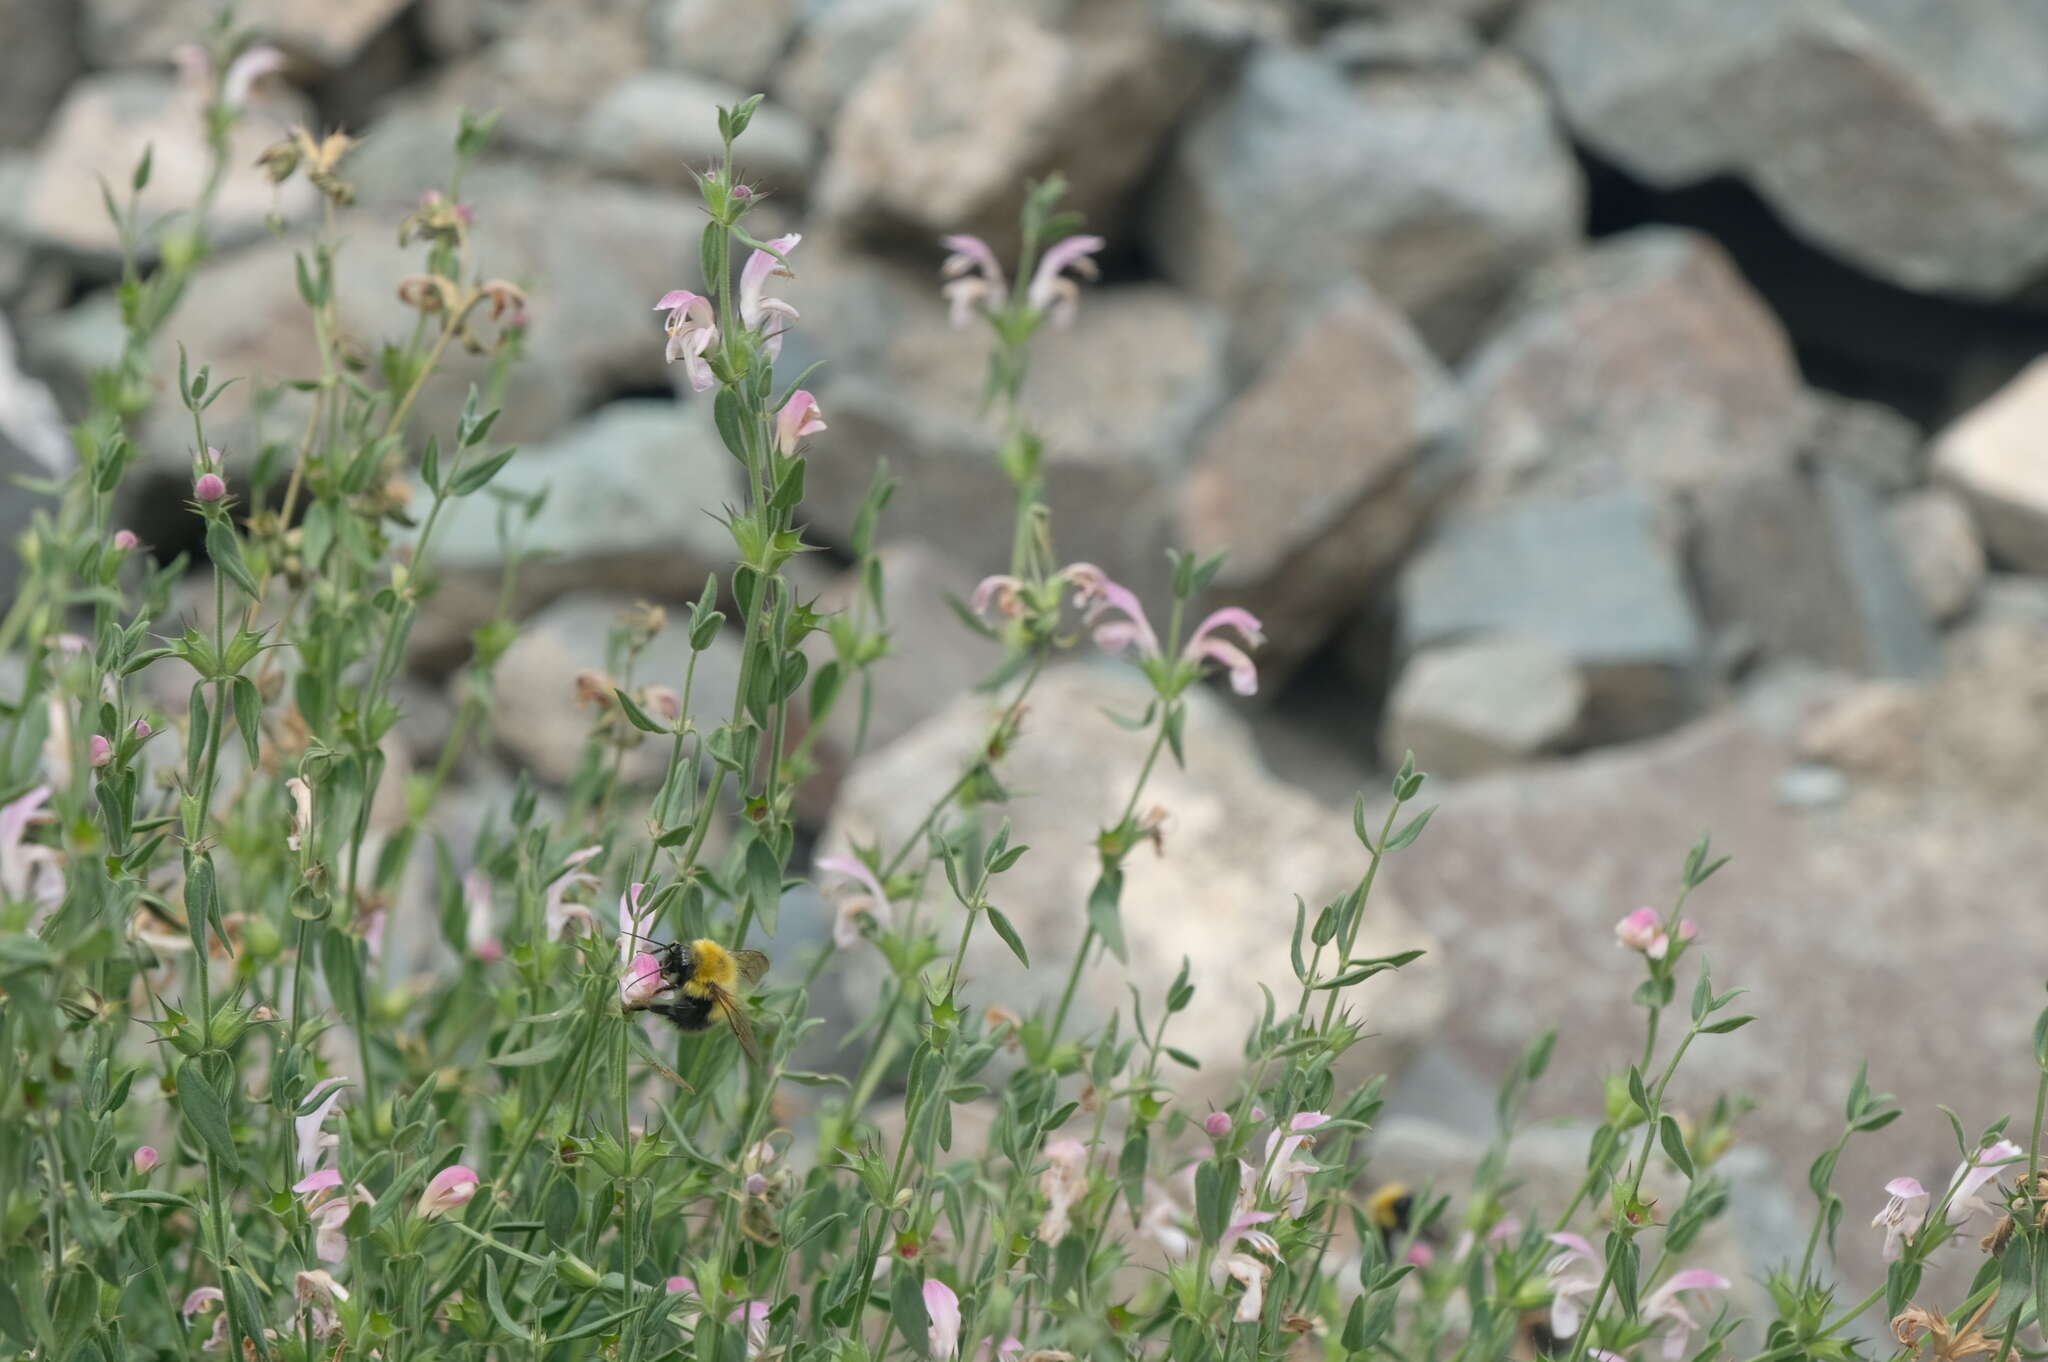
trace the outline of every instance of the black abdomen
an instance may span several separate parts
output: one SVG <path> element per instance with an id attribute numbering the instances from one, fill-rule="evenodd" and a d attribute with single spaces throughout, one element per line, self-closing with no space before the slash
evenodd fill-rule
<path id="1" fill-rule="evenodd" d="M 670 999 L 664 999 L 650 1004 L 647 1010 L 665 1018 L 686 1031 L 698 1031 L 709 1028 L 713 1017 L 713 1003 L 709 997 L 695 997 L 684 992 Z"/>

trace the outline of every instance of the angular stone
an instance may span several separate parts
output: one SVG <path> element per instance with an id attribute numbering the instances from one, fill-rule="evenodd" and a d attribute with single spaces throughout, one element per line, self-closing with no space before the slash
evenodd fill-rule
<path id="1" fill-rule="evenodd" d="M 76 27 L 61 0 L 31 1 L 0 6 L 0 148 L 29 145 L 37 138 L 65 89 L 78 74 L 81 62 Z"/>
<path id="2" fill-rule="evenodd" d="M 2043 457 L 2044 441 L 2048 441 L 2048 359 L 2039 359 L 2026 368 L 2004 388 L 1941 432 L 1934 445 L 1933 464 L 1937 476 L 1961 492 L 1975 513 L 1986 544 L 1995 559 L 2026 572 L 2048 575 L 2048 457 Z"/>
<path id="3" fill-rule="evenodd" d="M 1800 233 L 1863 268 L 1911 288 L 1999 298 L 2033 281 L 2048 264 L 2048 241 L 2039 228 L 2048 198 L 2048 103 L 2037 73 L 2048 64 L 2048 12 L 2027 0 L 1967 0 L 1944 6 L 1811 0 L 1535 0 L 1515 29 L 1515 42 L 1546 74 L 1575 132 L 1604 158 L 1653 185 L 1670 189 L 1732 172 L 1750 184 Z"/>
<path id="4" fill-rule="evenodd" d="M 1570 657 L 1555 645 L 1506 637 L 1490 637 L 1423 650 L 1408 661 L 1390 699 L 1380 748 L 1383 764 L 1398 765 L 1404 752 L 1414 752 L 1419 767 L 1437 776 L 1454 779 L 1514 764 L 1557 749 L 1573 737 L 1587 698 L 1587 685 Z"/>
<path id="5" fill-rule="evenodd" d="M 1895 494 L 1907 491 L 1923 480 L 1924 433 L 1913 421 L 1881 403 L 1846 398 L 1817 390 L 1808 394 L 1817 413 L 1807 446 L 1812 458 L 1838 466 L 1860 478 L 1878 493 Z"/>
<path id="6" fill-rule="evenodd" d="M 1986 574 L 1985 551 L 1967 505 L 1949 489 L 1936 487 L 1914 492 L 1893 502 L 1886 510 L 1889 526 L 1906 569 L 1932 622 L 1943 625 L 1964 613 L 1974 601 Z"/>
<path id="7" fill-rule="evenodd" d="M 746 93 L 759 92 L 792 38 L 803 7 L 798 0 L 753 0 L 742 6 L 719 0 L 666 0 L 655 7 L 652 23 L 667 64 L 746 88 Z"/>
<path id="8" fill-rule="evenodd" d="M 1360 286 L 1338 296 L 1209 427 L 1176 502 L 1183 546 L 1199 553 L 1230 552 L 1214 584 L 1221 597 L 1258 613 L 1269 638 L 1260 665 L 1276 667 L 1275 681 L 1382 587 L 1422 530 L 1436 503 L 1450 487 L 1456 460 L 1459 404 L 1454 384 L 1400 314 Z"/>
<path id="9" fill-rule="evenodd" d="M 456 109 L 501 110 L 494 141 L 496 147 L 564 157 L 576 156 L 582 119 L 615 85 L 648 66 L 655 50 L 647 32 L 647 0 L 533 0 L 499 15 L 474 15 L 471 29 L 494 37 L 479 53 L 444 68 L 407 100 L 442 114 L 452 129 Z M 464 27 L 451 19 L 452 31 Z"/>
<path id="10" fill-rule="evenodd" d="M 749 93 L 740 85 L 673 71 L 646 71 L 615 83 L 583 118 L 579 133 L 579 159 L 593 168 L 648 183 L 685 189 L 693 185 L 692 173 L 718 162 L 722 152 L 716 109 L 739 105 Z M 787 191 L 802 188 L 811 161 L 811 132 L 797 116 L 773 104 L 759 106 L 737 147 L 736 156 L 745 180 L 760 189 Z"/>
<path id="11" fill-rule="evenodd" d="M 406 8 L 409 0 L 268 0 L 239 14 L 257 38 L 280 48 L 290 55 L 329 71 L 345 66 Z M 220 7 L 211 0 L 87 0 L 81 7 L 87 44 L 97 65 L 124 66 L 167 60 L 179 45 L 200 39 L 216 19 Z"/>
<path id="12" fill-rule="evenodd" d="M 1525 495 L 1572 496 L 1627 485 L 1688 494 L 1743 470 L 1787 464 L 1806 436 L 1812 417 L 1789 343 L 1782 329 L 1710 239 L 1676 228 L 1642 228 L 1601 243 L 1528 281 L 1506 320 L 1472 359 L 1463 377 L 1468 395 L 1473 500 L 1486 505 Z"/>
<path id="13" fill-rule="evenodd" d="M 1257 1014 L 1257 983 L 1296 995 L 1287 946 L 1295 892 L 1316 905 L 1354 885 L 1363 867 L 1348 815 L 1274 781 L 1260 765 L 1248 734 L 1216 698 L 1199 689 L 1190 693 L 1185 770 L 1168 761 L 1157 764 L 1139 802 L 1170 813 L 1163 857 L 1143 847 L 1126 861 L 1121 913 L 1131 964 L 1108 957 L 1092 968 L 1074 1000 L 1068 1034 L 1098 1025 L 1109 1007 L 1122 1005 L 1130 982 L 1152 1007 L 1188 956 L 1196 1002 L 1172 1027 L 1174 1044 L 1199 1058 L 1202 1068 L 1175 1081 L 1180 1100 L 1192 1110 L 1229 1092 L 1242 1075 L 1244 1030 Z M 1112 724 L 1101 711 L 1141 711 L 1149 688 L 1128 668 L 1105 664 L 1049 670 L 1032 691 L 1026 733 L 997 769 L 1013 800 L 980 815 L 991 830 L 1001 817 L 1011 820 L 1012 842 L 1033 848 L 990 889 L 1031 953 L 1033 968 L 1025 971 L 993 932 L 975 933 L 964 969 L 980 992 L 1021 1013 L 1054 1005 L 1084 926 L 1079 909 L 1097 872 L 1094 838 L 1129 797 L 1150 740 Z M 851 770 L 822 847 L 903 842 L 985 742 L 991 702 L 965 698 Z M 1442 1015 L 1446 999 L 1427 959 L 1376 980 L 1345 1000 L 1364 1015 L 1371 1037 L 1337 1061 L 1339 1082 L 1396 1069 Z M 1359 953 L 1378 955 L 1422 944 L 1391 896 L 1403 886 L 1399 872 L 1380 878 L 1363 924 Z M 841 957 L 850 997 L 872 997 L 885 968 L 871 948 Z"/>
<path id="14" fill-rule="evenodd" d="M 1213 62 L 1204 45 L 1162 23 L 1148 0 L 1097 0 L 1073 7 L 1028 0 L 992 7 L 975 0 L 936 0 L 856 86 L 838 113 L 817 199 L 825 219 L 865 231 L 906 228 L 923 234 L 974 231 L 1007 255 L 1016 240 L 1018 206 L 1026 179 L 1058 170 L 1069 183 L 1066 204 L 1082 213 L 1093 231 L 1115 233 L 1125 201 L 1152 160 L 1160 141 L 1201 86 Z"/>
<path id="15" fill-rule="evenodd" d="M 692 660 L 683 608 L 670 608 L 670 624 L 643 650 L 628 679 L 611 671 L 610 640 L 622 614 L 636 604 L 633 597 L 582 592 L 558 600 L 539 615 L 521 623 L 519 637 L 498 663 L 492 693 L 491 733 L 499 744 L 541 782 L 567 786 L 589 756 L 586 750 L 597 714 L 577 701 L 577 677 L 586 670 L 607 674 L 630 690 L 647 685 L 665 685 L 681 691 Z M 739 676 L 740 644 L 721 633 L 706 652 L 696 655 L 691 711 L 700 728 L 714 728 L 728 714 Z M 633 743 L 622 755 L 621 777 L 629 783 L 646 786 L 662 779 L 670 753 L 669 739 L 623 729 Z"/>
<path id="16" fill-rule="evenodd" d="M 1549 644 L 1563 651 L 1581 671 L 1588 685 L 1584 736 L 1616 740 L 1656 732 L 1677 722 L 1692 706 L 1705 642 L 1675 554 L 1651 496 L 1624 489 L 1573 501 L 1533 501 L 1490 512 L 1462 512 L 1446 520 L 1432 540 L 1408 563 L 1399 580 L 1400 630 L 1407 647 L 1420 649 L 1477 635 L 1508 634 Z"/>
<path id="17" fill-rule="evenodd" d="M 936 0 L 838 0 L 812 15 L 801 29 L 795 48 L 781 66 L 774 87 L 777 98 L 820 128 L 829 127 L 841 106 L 866 75 L 896 45 Z"/>
<path id="18" fill-rule="evenodd" d="M 1359 276 L 1412 317 L 1439 354 L 1462 353 L 1520 274 L 1567 249 L 1579 237 L 1583 190 L 1579 172 L 1536 83 L 1512 60 L 1492 54 L 1466 67 L 1349 76 L 1330 55 L 1271 45 L 1252 55 L 1227 93 L 1180 132 L 1167 161 L 1149 219 L 1150 241 L 1167 276 L 1227 307 L 1246 333 L 1239 345 L 1255 355 L 1284 333 L 1288 316 L 1326 291 L 1333 277 Z"/>
<path id="19" fill-rule="evenodd" d="M 1867 675 L 1918 677 L 1938 667 L 1939 653 L 1923 605 L 1883 511 L 1868 488 L 1853 476 L 1825 466 L 1812 475 L 1787 467 L 1746 474 L 1708 487 L 1697 497 L 1694 560 L 1702 605 L 1712 623 L 1723 629 L 1739 628 L 1768 656 L 1797 656 Z"/>
<path id="20" fill-rule="evenodd" d="M 126 187 L 146 150 L 151 156 L 151 177 L 138 199 L 140 220 L 149 221 L 190 208 L 198 199 L 210 166 L 202 95 L 165 72 L 124 72 L 87 76 L 71 86 L 45 132 L 17 220 L 19 228 L 42 245 L 100 262 L 118 261 L 122 242 L 106 212 L 101 184 Z M 216 246 L 255 237 L 274 211 L 294 220 L 311 210 L 318 196 L 301 177 L 278 189 L 254 162 L 261 151 L 281 138 L 292 124 L 312 121 L 311 106 L 272 77 L 261 83 L 230 137 L 226 170 L 207 229 Z"/>
<path id="21" fill-rule="evenodd" d="M 1927 723 L 1926 697 L 1918 688 L 1894 682 L 1874 682 L 1861 685 L 1820 708 L 1805 724 L 1798 738 L 1801 757 L 1849 772 L 1876 775 L 1903 782 L 1918 775 Z"/>

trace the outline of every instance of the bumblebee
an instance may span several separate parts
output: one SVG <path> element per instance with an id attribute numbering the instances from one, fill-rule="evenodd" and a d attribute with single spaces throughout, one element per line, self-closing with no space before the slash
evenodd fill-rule
<path id="1" fill-rule="evenodd" d="M 1383 1245 L 1390 1249 L 1394 1241 L 1409 1229 L 1414 1209 L 1414 1196 L 1406 1185 L 1398 1182 L 1391 1182 L 1382 1185 L 1369 1195 L 1365 1205 L 1367 1217 L 1371 1224 L 1380 1231 Z"/>
<path id="2" fill-rule="evenodd" d="M 756 950 L 730 950 L 709 939 L 670 943 L 660 949 L 658 957 L 665 988 L 674 994 L 648 1003 L 645 1008 L 691 1033 L 708 1029 L 714 1021 L 723 1021 L 731 1030 L 749 1060 L 759 1065 L 761 1056 L 739 992 L 742 986 L 755 984 L 765 975 L 770 963 L 768 956 Z"/>

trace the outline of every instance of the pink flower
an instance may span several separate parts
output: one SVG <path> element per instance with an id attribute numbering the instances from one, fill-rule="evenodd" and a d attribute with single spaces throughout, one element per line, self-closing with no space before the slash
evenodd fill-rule
<path id="1" fill-rule="evenodd" d="M 1263 1290 L 1270 1269 L 1262 1260 L 1243 1254 L 1232 1254 L 1224 1262 L 1228 1273 L 1242 1284 L 1244 1289 L 1233 1317 L 1237 1323 L 1254 1322 L 1261 1318 L 1263 1311 Z"/>
<path id="2" fill-rule="evenodd" d="M 715 386 L 717 380 L 705 355 L 717 343 L 719 335 L 711 300 L 705 296 L 681 289 L 666 293 L 655 305 L 655 310 L 666 311 L 665 329 L 668 337 L 664 357 L 670 365 L 682 359 L 687 379 L 694 391 L 703 392 Z"/>
<path id="3" fill-rule="evenodd" d="M 1704 1269 L 1687 1269 L 1676 1272 L 1643 1300 L 1641 1313 L 1645 1321 L 1663 1328 L 1662 1353 L 1667 1362 L 1678 1362 L 1688 1354 L 1692 1337 L 1698 1326 L 1679 1301 L 1680 1293 L 1701 1290 L 1726 1290 L 1731 1285 L 1728 1278 Z"/>
<path id="4" fill-rule="evenodd" d="M 160 1161 L 159 1151 L 152 1146 L 144 1145 L 136 1149 L 132 1157 L 132 1164 L 136 1173 L 146 1175 L 154 1169 Z"/>
<path id="5" fill-rule="evenodd" d="M 260 78 L 283 70 L 287 64 L 283 53 L 271 46 L 258 44 L 246 50 L 230 63 L 223 78 L 219 102 L 230 109 L 239 110 L 245 106 L 254 84 Z"/>
<path id="6" fill-rule="evenodd" d="M 1192 662 L 1215 661 L 1227 669 L 1232 690 L 1240 696 L 1251 696 L 1257 692 L 1257 671 L 1244 648 L 1258 648 L 1263 642 L 1260 622 L 1247 611 L 1237 607 L 1226 607 L 1213 612 L 1199 624 L 1184 650 L 1183 657 Z M 1225 630 L 1237 632 L 1243 646 L 1222 636 Z"/>
<path id="7" fill-rule="evenodd" d="M 1546 1270 L 1553 1295 L 1551 1309 L 1551 1332 L 1559 1339 L 1574 1337 L 1583 1322 L 1590 1301 L 1601 1286 L 1604 1265 L 1590 1244 L 1581 1236 L 1566 1232 L 1549 1234 L 1547 1239 L 1567 1250 L 1551 1260 Z"/>
<path id="8" fill-rule="evenodd" d="M 1277 1130 L 1268 1134 L 1265 1150 L 1265 1194 L 1286 1202 L 1290 1218 L 1300 1219 L 1307 1211 L 1307 1178 L 1322 1166 L 1298 1158 L 1297 1154 L 1304 1145 L 1313 1143 L 1312 1137 L 1306 1133 L 1327 1122 L 1330 1118 L 1323 1112 L 1304 1112 L 1292 1117 L 1286 1136 Z"/>
<path id="9" fill-rule="evenodd" d="M 1014 1336 L 1007 1336 L 994 1346 L 996 1362 L 1014 1362 L 1023 1352 L 1023 1342 Z M 976 1346 L 973 1356 L 973 1362 L 988 1362 L 990 1347 L 993 1340 L 984 1337 Z"/>
<path id="10" fill-rule="evenodd" d="M 1873 1228 L 1882 1228 L 1885 1233 L 1883 1256 L 1885 1262 L 1896 1261 L 1901 1255 L 1904 1242 L 1918 1232 L 1925 1223 L 1929 1195 L 1918 1180 L 1910 1177 L 1899 1177 L 1885 1184 L 1888 1200 L 1871 1222 Z"/>
<path id="11" fill-rule="evenodd" d="M 1232 1132 L 1233 1122 L 1229 1113 L 1224 1111 L 1212 1111 L 1203 1122 L 1205 1132 L 1210 1138 L 1219 1140 L 1227 1137 Z"/>
<path id="12" fill-rule="evenodd" d="M 2025 1156 L 2025 1151 L 2012 1141 L 2002 1139 L 1991 1145 L 1981 1148 L 1956 1169 L 1950 1184 L 1951 1192 L 1945 1218 L 1952 1225 L 1962 1224 L 1976 1214 L 1991 1209 L 1980 1195 L 1982 1188 L 1996 1177 L 2001 1167 Z"/>
<path id="13" fill-rule="evenodd" d="M 1615 931 L 1618 943 L 1630 949 L 1647 953 L 1662 934 L 1662 918 L 1657 911 L 1648 907 L 1642 907 L 1630 913 L 1616 924 Z"/>
<path id="14" fill-rule="evenodd" d="M 727 1316 L 727 1323 L 745 1322 L 746 1328 L 746 1357 L 752 1358 L 758 1355 L 765 1346 L 768 1334 L 768 1321 L 771 1310 L 769 1304 L 763 1301 L 754 1301 L 735 1307 Z"/>
<path id="15" fill-rule="evenodd" d="M 328 1306 L 349 1300 L 349 1293 L 335 1281 L 331 1274 L 324 1269 L 300 1270 L 295 1276 L 295 1296 L 300 1304 Z"/>
<path id="16" fill-rule="evenodd" d="M 116 551 L 127 552 L 141 548 L 141 540 L 131 531 L 124 528 L 115 532 L 111 541 L 112 546 Z"/>
<path id="17" fill-rule="evenodd" d="M 1095 564 L 1075 563 L 1062 570 L 1062 575 L 1075 587 L 1075 599 L 1098 647 L 1113 654 L 1133 647 L 1141 659 L 1158 658 L 1163 650 L 1136 594 L 1110 579 Z M 1181 652 L 1181 660 L 1197 667 L 1214 660 L 1227 668 L 1233 692 L 1245 696 L 1257 693 L 1257 671 L 1245 649 L 1258 647 L 1264 641 L 1259 620 L 1240 607 L 1226 607 L 1213 612 L 1198 625 Z M 1233 642 L 1224 634 L 1234 631 L 1241 641 Z"/>
<path id="18" fill-rule="evenodd" d="M 620 987 L 621 1006 L 628 1011 L 646 1007 L 670 986 L 663 977 L 661 960 L 652 954 L 642 953 L 634 956 L 622 973 Z"/>
<path id="19" fill-rule="evenodd" d="M 50 819 L 44 807 L 52 796 L 53 788 L 45 783 L 0 808 L 0 890 L 10 902 L 30 900 L 49 907 L 62 900 L 64 889 L 59 853 L 53 848 L 25 842 L 29 826 Z"/>
<path id="20" fill-rule="evenodd" d="M 227 491 L 227 485 L 219 473 L 209 471 L 202 474 L 196 479 L 193 490 L 195 499 L 204 503 L 217 503 L 225 498 Z"/>
<path id="21" fill-rule="evenodd" d="M 433 1176 L 421 1196 L 417 1208 L 422 1217 L 433 1218 L 465 1205 L 475 1196 L 480 1184 L 480 1178 L 476 1171 L 464 1165 L 456 1164 L 442 1170 Z"/>
<path id="22" fill-rule="evenodd" d="M 113 746 L 109 739 L 102 735 L 96 734 L 90 738 L 89 747 L 91 765 L 97 768 L 104 768 L 112 763 L 114 755 Z"/>
<path id="23" fill-rule="evenodd" d="M 1049 1166 L 1040 1174 L 1039 1189 L 1048 1199 L 1047 1209 L 1035 1233 L 1040 1242 L 1051 1244 L 1063 1239 L 1069 1231 L 1072 1207 L 1086 1191 L 1088 1154 L 1086 1147 L 1076 1140 L 1064 1139 L 1047 1144 L 1045 1151 Z"/>
<path id="24" fill-rule="evenodd" d="M 312 1102 L 318 1099 L 314 1106 L 294 1118 L 298 1163 L 302 1176 L 311 1176 L 320 1165 L 327 1150 L 338 1145 L 338 1137 L 323 1133 L 322 1127 L 342 1097 L 341 1090 L 353 1081 L 339 1076 L 322 1080 L 311 1088 L 303 1101 Z"/>
<path id="25" fill-rule="evenodd" d="M 1065 238 L 1048 249 L 1035 272 L 1026 298 L 1032 308 L 1047 315 L 1056 326 L 1070 325 L 1078 305 L 1079 289 L 1075 281 L 1063 276 L 1070 269 L 1083 279 L 1092 280 L 1098 277 L 1099 271 L 1093 258 L 1106 244 L 1102 236 L 1076 235 Z"/>
<path id="26" fill-rule="evenodd" d="M 189 1321 L 194 1315 L 224 1306 L 224 1293 L 219 1287 L 204 1286 L 195 1289 L 184 1299 L 180 1311 L 181 1315 Z"/>
<path id="27" fill-rule="evenodd" d="M 473 867 L 462 878 L 462 889 L 465 908 L 465 946 L 473 957 L 487 964 L 496 962 L 504 957 L 503 945 L 496 936 L 492 883 L 487 873 L 480 867 Z"/>
<path id="28" fill-rule="evenodd" d="M 958 1296 L 948 1285 L 934 1278 L 927 1278 L 922 1287 L 922 1295 L 928 1319 L 928 1350 L 933 1362 L 950 1362 L 957 1354 L 962 1320 Z"/>
<path id="29" fill-rule="evenodd" d="M 1426 1270 L 1432 1266 L 1436 1259 L 1435 1251 L 1427 1244 L 1419 1241 L 1410 1244 L 1405 1252 L 1404 1258 L 1406 1262 L 1420 1270 Z"/>
<path id="30" fill-rule="evenodd" d="M 792 454 L 800 441 L 828 429 L 815 397 L 807 390 L 795 390 L 779 411 L 776 420 L 777 449 L 786 456 Z"/>
<path id="31" fill-rule="evenodd" d="M 1275 1212 L 1239 1210 L 1218 1241 L 1217 1262 L 1211 1273 L 1220 1281 L 1222 1274 L 1221 1262 L 1233 1254 L 1236 1245 L 1241 1242 L 1257 1252 L 1273 1257 L 1279 1253 L 1278 1242 L 1271 1234 L 1256 1227 L 1279 1218 Z"/>
<path id="32" fill-rule="evenodd" d="M 942 294 L 949 304 L 951 324 L 957 328 L 965 326 L 977 310 L 990 311 L 1002 304 L 1008 294 L 1008 285 L 1001 267 L 989 246 L 976 236 L 960 234 L 943 237 L 940 243 L 951 252 L 941 266 Z"/>
<path id="33" fill-rule="evenodd" d="M 827 899 L 836 903 L 836 916 L 833 931 L 834 944 L 841 949 L 852 949 L 862 942 L 861 918 L 865 917 L 873 921 L 878 928 L 887 929 L 893 916 L 892 906 L 881 885 L 867 865 L 858 858 L 850 855 L 820 857 L 815 866 L 819 872 L 840 875 L 853 882 L 852 886 L 843 886 Z"/>
<path id="34" fill-rule="evenodd" d="M 667 1279 L 665 1285 L 665 1289 L 668 1294 L 696 1293 L 697 1288 L 692 1278 L 678 1274 Z"/>
<path id="35" fill-rule="evenodd" d="M 131 730 L 138 740 L 145 740 L 152 736 L 153 730 L 146 720 L 138 718 L 134 723 Z"/>
<path id="36" fill-rule="evenodd" d="M 801 235 L 792 233 L 767 242 L 768 249 L 754 251 L 741 271 L 739 306 L 744 326 L 763 334 L 763 350 L 771 361 L 780 355 L 784 330 L 800 316 L 794 307 L 780 299 L 762 296 L 769 277 L 793 278 L 792 272 L 779 256 L 786 257 L 801 241 Z"/>
<path id="37" fill-rule="evenodd" d="M 345 1259 L 348 1245 L 345 1226 L 354 1204 L 375 1204 L 369 1193 L 358 1184 L 347 1197 L 332 1195 L 344 1184 L 340 1173 L 332 1169 L 322 1169 L 304 1178 L 292 1187 L 292 1191 L 303 1198 L 309 1219 L 315 1231 L 315 1254 L 322 1262 L 339 1263 Z"/>
<path id="38" fill-rule="evenodd" d="M 549 940 L 558 940 L 572 928 L 590 935 L 598 933 L 594 917 L 586 906 L 567 902 L 567 895 L 578 890 L 596 888 L 600 880 L 582 867 L 603 851 L 602 845 L 593 845 L 571 853 L 566 859 L 564 867 L 548 887 L 544 911 L 545 934 Z"/>
<path id="39" fill-rule="evenodd" d="M 1022 584 L 1016 577 L 1006 574 L 987 576 L 978 583 L 970 598 L 970 608 L 978 616 L 987 616 L 992 606 L 998 616 L 1012 619 L 1020 617 L 1025 611 L 1021 590 Z"/>
<path id="40" fill-rule="evenodd" d="M 313 800 L 311 787 L 304 779 L 296 776 L 287 780 L 286 787 L 293 800 L 293 812 L 290 831 L 286 840 L 287 848 L 295 853 L 300 850 L 305 836 L 312 826 L 313 810 Z"/>

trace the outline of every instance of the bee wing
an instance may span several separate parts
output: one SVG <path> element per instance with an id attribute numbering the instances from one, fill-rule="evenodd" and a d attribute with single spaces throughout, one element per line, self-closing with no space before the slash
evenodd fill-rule
<path id="1" fill-rule="evenodd" d="M 733 1032 L 741 1048 L 751 1062 L 758 1067 L 763 1060 L 749 1020 L 740 1001 L 722 989 L 712 986 L 709 990 L 711 1000 L 722 1017 Z"/>
<path id="2" fill-rule="evenodd" d="M 741 978 L 748 984 L 754 984 L 764 977 L 770 966 L 770 958 L 764 953 L 757 950 L 740 949 L 732 952 Z"/>

